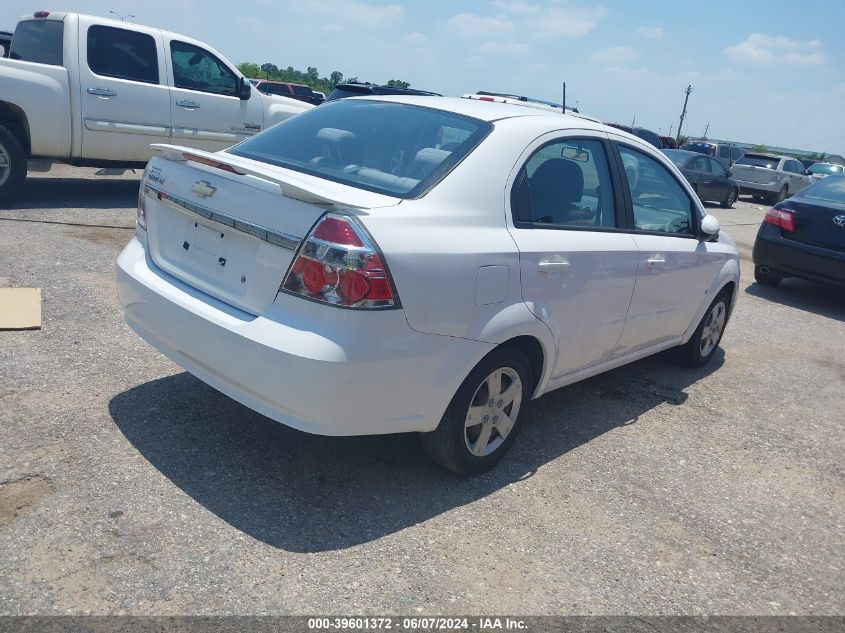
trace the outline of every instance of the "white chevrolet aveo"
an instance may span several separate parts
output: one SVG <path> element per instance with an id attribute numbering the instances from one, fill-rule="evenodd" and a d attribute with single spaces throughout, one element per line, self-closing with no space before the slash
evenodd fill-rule
<path id="1" fill-rule="evenodd" d="M 467 99 L 416 97 L 342 99 L 299 115 L 221 153 L 160 145 L 141 182 L 136 234 L 117 260 L 117 280 L 127 322 L 138 335 L 204 382 L 266 416 L 300 430 L 329 436 L 419 432 L 426 451 L 439 463 L 459 473 L 476 473 L 494 464 L 511 446 L 524 419 L 527 401 L 565 385 L 675 346 L 686 364 L 703 365 L 713 356 L 736 298 L 740 266 L 736 249 L 671 162 L 640 139 L 587 119 L 524 106 Z"/>

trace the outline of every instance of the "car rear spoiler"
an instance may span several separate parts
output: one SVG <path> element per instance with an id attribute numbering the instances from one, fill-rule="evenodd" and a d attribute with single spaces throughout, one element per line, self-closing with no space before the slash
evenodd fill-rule
<path id="1" fill-rule="evenodd" d="M 308 203 L 341 207 L 364 208 L 372 205 L 354 203 L 346 199 L 341 199 L 331 192 L 323 191 L 313 184 L 286 174 L 282 177 L 272 168 L 263 168 L 222 152 L 214 153 L 168 144 L 152 144 L 151 148 L 171 162 L 194 162 L 216 168 L 226 172 L 238 175 L 248 175 L 278 186 L 281 195 Z"/>

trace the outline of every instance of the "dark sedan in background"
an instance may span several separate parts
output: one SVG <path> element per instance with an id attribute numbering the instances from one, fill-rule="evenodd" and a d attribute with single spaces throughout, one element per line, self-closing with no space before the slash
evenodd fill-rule
<path id="1" fill-rule="evenodd" d="M 756 282 L 766 285 L 777 285 L 784 277 L 796 277 L 834 284 L 845 287 L 845 175 L 833 175 L 820 180 L 806 187 L 789 199 L 778 203 L 768 211 L 758 231 L 753 250 Z"/>
<path id="2" fill-rule="evenodd" d="M 728 171 L 721 162 L 710 156 L 686 150 L 663 150 L 664 154 L 675 163 L 695 190 L 699 198 L 703 201 L 710 201 L 719 203 L 723 208 L 731 208 L 739 196 L 739 187 L 735 181 L 729 177 Z"/>

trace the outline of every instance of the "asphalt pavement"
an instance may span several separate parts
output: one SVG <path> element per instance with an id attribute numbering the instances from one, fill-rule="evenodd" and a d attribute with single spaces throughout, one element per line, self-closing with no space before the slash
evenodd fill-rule
<path id="1" fill-rule="evenodd" d="M 114 284 L 114 260 L 133 232 L 138 174 L 95 178 L 94 170 L 61 167 L 32 179 L 22 200 L 0 212 L 0 286 L 35 286 L 43 290 L 43 330 L 0 333 L 0 614 L 490 614 L 842 614 L 845 609 L 845 434 L 845 297 L 841 291 L 793 279 L 772 290 L 753 284 L 749 252 L 765 207 L 742 200 L 733 210 L 712 210 L 741 248 L 743 271 L 738 305 L 712 364 L 700 370 L 680 369 L 661 355 L 546 395 L 530 407 L 522 434 L 501 466 L 479 477 L 462 480 L 438 468 L 423 455 L 414 436 L 327 438 L 298 433 L 249 410 L 199 382 L 137 338 L 123 322 Z"/>

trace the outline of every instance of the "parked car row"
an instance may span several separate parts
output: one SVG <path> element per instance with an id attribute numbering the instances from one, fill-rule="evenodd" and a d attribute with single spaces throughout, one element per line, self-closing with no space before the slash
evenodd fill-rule
<path id="1" fill-rule="evenodd" d="M 5 31 L 0 31 L 0 57 L 8 57 L 9 52 L 13 33 Z"/>
<path id="2" fill-rule="evenodd" d="M 253 79 L 249 79 L 253 86 L 260 92 L 267 95 L 273 95 L 282 96 L 298 100 L 313 105 L 319 105 L 326 99 L 323 93 L 315 91 L 307 85 L 289 82 Z"/>

